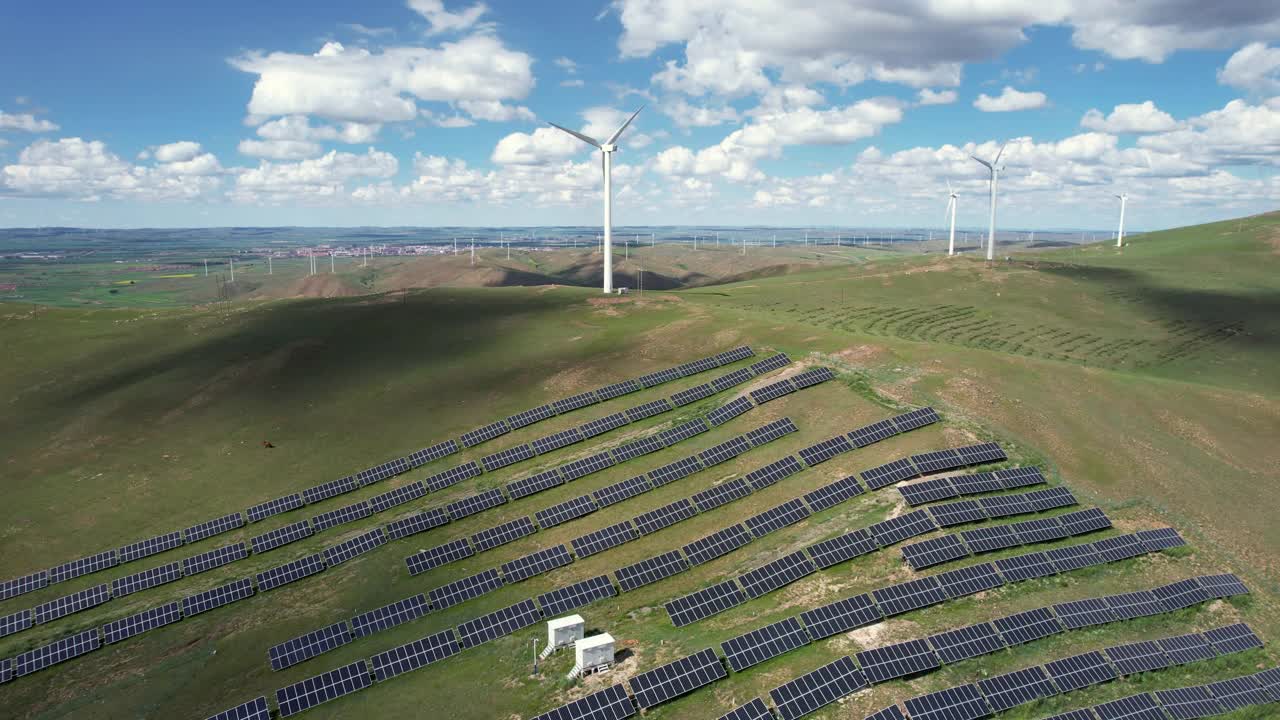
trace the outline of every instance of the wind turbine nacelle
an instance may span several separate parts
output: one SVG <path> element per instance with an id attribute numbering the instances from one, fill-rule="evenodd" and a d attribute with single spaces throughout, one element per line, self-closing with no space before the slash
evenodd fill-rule
<path id="1" fill-rule="evenodd" d="M 617 146 L 613 144 L 604 144 L 600 146 L 601 152 L 609 153 L 616 152 Z"/>

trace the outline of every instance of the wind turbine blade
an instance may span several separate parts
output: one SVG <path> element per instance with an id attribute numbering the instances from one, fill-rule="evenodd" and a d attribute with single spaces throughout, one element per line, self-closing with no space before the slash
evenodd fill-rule
<path id="1" fill-rule="evenodd" d="M 952 185 L 949 180 L 948 178 L 946 181 L 948 189 L 949 194 L 954 194 L 954 191 Z"/>
<path id="2" fill-rule="evenodd" d="M 1007 146 L 1007 142 L 1003 144 L 1000 150 L 997 154 L 995 158 L 992 162 L 993 165 L 998 162 L 1004 151 Z"/>
<path id="3" fill-rule="evenodd" d="M 548 124 L 585 142 L 597 148 L 601 148 L 601 144 L 596 140 L 585 135 L 556 124 L 548 122 Z"/>
<path id="4" fill-rule="evenodd" d="M 971 155 L 971 158 L 985 166 L 990 170 L 994 170 L 992 164 L 975 156 Z"/>
<path id="5" fill-rule="evenodd" d="M 607 140 L 605 144 L 612 145 L 632 122 L 639 113 L 644 108 L 643 104 L 641 107 L 637 109 L 617 131 Z"/>

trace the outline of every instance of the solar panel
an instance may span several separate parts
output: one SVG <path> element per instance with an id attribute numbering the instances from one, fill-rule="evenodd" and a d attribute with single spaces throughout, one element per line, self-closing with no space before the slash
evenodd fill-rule
<path id="1" fill-rule="evenodd" d="M 1102 598 L 1090 598 L 1081 600 L 1056 604 L 1052 606 L 1055 613 L 1064 626 L 1068 629 L 1074 629 L 1114 622 L 1120 619 Z"/>
<path id="2" fill-rule="evenodd" d="M 204 592 L 182 598 L 182 615 L 187 618 L 225 605 L 252 596 L 255 592 L 253 583 L 249 578 L 236 580 Z"/>
<path id="3" fill-rule="evenodd" d="M 46 668 L 58 663 L 87 653 L 99 649 L 101 641 L 97 627 L 34 649 L 13 657 L 13 671 L 15 676 L 21 677 Z"/>
<path id="4" fill-rule="evenodd" d="M 971 474 L 949 476 L 953 485 L 962 496 L 995 492 L 1005 489 L 1004 484 L 998 477 L 995 472 L 983 472 Z"/>
<path id="5" fill-rule="evenodd" d="M 553 402 L 552 405 L 556 412 L 563 413 L 582 408 L 602 401 L 595 391 L 589 391 Z"/>
<path id="6" fill-rule="evenodd" d="M 510 432 L 510 428 L 502 419 L 493 423 L 474 430 L 464 434 L 461 438 L 462 445 L 465 447 L 472 447 L 486 441 Z"/>
<path id="7" fill-rule="evenodd" d="M 255 554 L 263 553 L 290 543 L 313 535 L 314 531 L 308 521 L 302 520 L 251 538 L 250 543 Z"/>
<path id="8" fill-rule="evenodd" d="M 238 511 L 225 516 L 192 526 L 183 531 L 185 542 L 188 544 L 244 526 L 244 518 Z M 60 580 L 53 579 L 52 583 Z"/>
<path id="9" fill-rule="evenodd" d="M 893 518 L 871 525 L 868 529 L 881 547 L 887 547 L 909 538 L 918 536 L 938 529 L 931 516 L 924 510 L 917 510 L 910 513 Z"/>
<path id="10" fill-rule="evenodd" d="M 1154 698 L 1148 693 L 1143 693 L 1094 706 L 1093 711 L 1103 720 L 1166 720 L 1166 717 L 1155 702 Z"/>
<path id="11" fill-rule="evenodd" d="M 1272 668 L 1256 674 L 1252 676 L 1259 682 L 1261 686 L 1269 692 L 1273 698 L 1280 699 L 1280 682 L 1280 668 Z"/>
<path id="12" fill-rule="evenodd" d="M 249 522 L 257 522 L 269 517 L 302 507 L 305 503 L 300 492 L 274 499 L 248 508 L 246 512 Z"/>
<path id="13" fill-rule="evenodd" d="M 641 708 L 649 708 L 726 677 L 727 673 L 714 651 L 709 648 L 635 676 L 628 681 L 637 705 Z"/>
<path id="14" fill-rule="evenodd" d="M 118 561 L 122 563 L 129 562 L 156 554 L 179 546 L 184 543 L 181 530 L 165 534 L 127 545 L 118 550 Z"/>
<path id="15" fill-rule="evenodd" d="M 867 716 L 866 720 L 907 720 L 906 716 L 899 710 L 897 705 L 891 705 L 871 715 Z"/>
<path id="16" fill-rule="evenodd" d="M 367 532 L 330 547 L 324 549 L 323 553 L 328 566 L 332 567 L 386 544 L 387 538 L 380 527 Z"/>
<path id="17" fill-rule="evenodd" d="M 849 476 L 819 488 L 803 496 L 804 500 L 814 512 L 820 512 L 842 502 L 864 493 L 864 489 L 855 476 Z"/>
<path id="18" fill-rule="evenodd" d="M 892 616 L 945 601 L 947 598 L 935 577 L 927 577 L 872 590 L 872 595 L 886 616 Z"/>
<path id="19" fill-rule="evenodd" d="M 1174 610 L 1183 609 L 1211 599 L 1210 595 L 1195 578 L 1191 578 L 1164 586 L 1154 588 L 1153 592 L 1167 610 Z"/>
<path id="20" fill-rule="evenodd" d="M 624 411 L 628 420 L 633 423 L 646 418 L 670 411 L 674 408 L 667 399 L 663 398 L 630 408 Z"/>
<path id="21" fill-rule="evenodd" d="M 461 647 L 467 649 L 514 632 L 537 622 L 543 616 L 531 598 L 516 604 L 488 614 L 464 623 L 457 628 Z"/>
<path id="22" fill-rule="evenodd" d="M 658 436 L 661 442 L 668 446 L 692 437 L 710 430 L 710 427 L 703 418 L 696 418 L 689 421 L 662 432 Z"/>
<path id="23" fill-rule="evenodd" d="M 778 482 L 783 479 L 803 470 L 803 466 L 792 456 L 788 456 L 751 471 L 743 477 L 755 490 L 761 490 Z"/>
<path id="24" fill-rule="evenodd" d="M 352 617 L 350 623 L 352 637 L 359 638 L 394 627 L 421 617 L 431 611 L 426 594 L 420 593 Z"/>
<path id="25" fill-rule="evenodd" d="M 940 661 L 926 641 L 922 639 L 917 639 L 862 651 L 857 654 L 858 663 L 869 682 L 876 684 L 897 678 L 904 677 L 940 667 Z"/>
<path id="26" fill-rule="evenodd" d="M 1121 675 L 1130 675 L 1169 667 L 1171 661 L 1157 643 L 1153 641 L 1145 641 L 1106 648 L 1105 652 L 1109 660 L 1118 668 Z"/>
<path id="27" fill-rule="evenodd" d="M 577 428 L 584 440 L 597 436 L 627 424 L 639 418 L 632 419 L 625 412 L 617 412 L 588 422 Z M 664 408 L 658 412 L 664 412 Z"/>
<path id="28" fill-rule="evenodd" d="M 1195 720 L 1216 715 L 1223 714 L 1228 711 L 1211 695 L 1207 686 L 1198 686 L 1158 691 L 1154 693 L 1160 704 L 1176 720 Z"/>
<path id="29" fill-rule="evenodd" d="M 1059 573 L 1079 569 L 1090 566 L 1103 564 L 1104 561 L 1090 543 L 1082 545 L 1057 548 L 1046 551 L 1045 555 L 1049 558 Z"/>
<path id="30" fill-rule="evenodd" d="M 1133 592 L 1103 597 L 1106 603 L 1120 620 L 1126 620 L 1163 613 L 1165 609 L 1153 593 L 1147 590 Z"/>
<path id="31" fill-rule="evenodd" d="M 640 537 L 630 520 L 625 521 L 609 526 L 580 537 L 570 540 L 575 555 L 581 559 L 633 540 Z"/>
<path id="32" fill-rule="evenodd" d="M 721 648 L 732 669 L 740 672 L 760 663 L 808 644 L 810 638 L 795 616 L 783 620 L 733 638 L 721 643 Z"/>
<path id="33" fill-rule="evenodd" d="M 726 714 L 721 716 L 718 720 L 774 720 L 774 715 L 758 696 L 746 704 L 738 707 Z"/>
<path id="34" fill-rule="evenodd" d="M 42 570 L 28 575 L 6 581 L 0 585 L 0 600 L 5 600 L 46 587 L 49 583 L 49 571 Z"/>
<path id="35" fill-rule="evenodd" d="M 997 443 L 989 442 L 956 448 L 955 450 L 964 464 L 970 465 L 1007 460 L 1007 456 Z"/>
<path id="36" fill-rule="evenodd" d="M 677 370 L 673 368 L 647 374 L 637 378 L 637 382 L 645 388 L 653 387 L 657 385 L 677 379 L 683 375 Z"/>
<path id="37" fill-rule="evenodd" d="M 11 658 L 0 659 L 0 685 L 11 681 L 14 677 L 14 660 Z"/>
<path id="38" fill-rule="evenodd" d="M 1138 531 L 1136 535 L 1139 541 L 1148 552 L 1154 552 L 1175 547 L 1186 545 L 1186 542 L 1174 528 L 1166 528 Z"/>
<path id="39" fill-rule="evenodd" d="M 520 499 L 544 490 L 564 484 L 565 480 L 559 473 L 558 469 L 552 469 L 535 474 L 529 477 L 514 481 L 506 485 L 507 494 L 513 499 Z"/>
<path id="40" fill-rule="evenodd" d="M 562 706 L 552 711 L 537 716 L 532 720 L 619 720 L 630 717 L 635 714 L 635 706 L 622 685 L 618 684 Z"/>
<path id="41" fill-rule="evenodd" d="M 269 662 L 273 670 L 278 671 L 292 666 L 352 641 L 350 629 L 344 620 L 334 624 L 291 639 L 269 648 L 268 653 Z"/>
<path id="42" fill-rule="evenodd" d="M 306 489 L 302 493 L 304 500 L 307 504 L 313 504 L 335 496 L 355 490 L 359 487 L 359 483 L 355 476 L 349 476 Z"/>
<path id="43" fill-rule="evenodd" d="M 914 506 L 930 502 L 958 497 L 959 493 L 947 477 L 941 477 L 898 486 L 897 490 L 908 504 Z"/>
<path id="44" fill-rule="evenodd" d="M 834 380 L 836 376 L 829 368 L 823 367 L 819 367 L 806 371 L 802 372 L 792 377 L 792 381 L 797 389 L 802 389 L 828 381 Z"/>
<path id="45" fill-rule="evenodd" d="M 689 388 L 689 389 L 673 394 L 670 399 L 676 407 L 684 406 L 710 396 L 717 392 L 711 384 L 707 383 Z"/>
<path id="46" fill-rule="evenodd" d="M 699 459 L 695 456 L 690 456 L 648 472 L 648 476 L 654 487 L 659 487 L 688 476 L 702 469 Z"/>
<path id="47" fill-rule="evenodd" d="M 991 715 L 984 697 L 975 684 L 968 684 L 949 688 L 906 700 L 904 704 L 912 720 L 977 720 Z"/>
<path id="48" fill-rule="evenodd" d="M 858 428 L 848 433 L 848 438 L 855 448 L 862 448 L 896 435 L 900 432 L 890 418 Z"/>
<path id="49" fill-rule="evenodd" d="M 952 449 L 941 450 L 923 453 L 910 456 L 909 460 L 922 474 L 926 474 L 953 469 L 965 465 L 958 453 Z"/>
<path id="50" fill-rule="evenodd" d="M 984 527 L 963 531 L 959 533 L 964 542 L 975 554 L 979 554 L 1017 546 L 1021 544 L 1021 540 L 1010 525 Z"/>
<path id="51" fill-rule="evenodd" d="M 532 576 L 544 573 L 556 568 L 572 563 L 573 559 L 564 545 L 556 545 L 521 557 L 503 564 L 501 569 L 505 582 L 510 583 L 517 582 Z"/>
<path id="52" fill-rule="evenodd" d="M 802 551 L 796 551 L 761 567 L 739 575 L 738 580 L 748 597 L 753 599 L 791 583 L 816 571 L 816 567 Z"/>
<path id="53" fill-rule="evenodd" d="M 915 571 L 969 556 L 968 550 L 956 535 L 945 535 L 940 537 L 905 546 L 901 551 L 904 559 Z"/>
<path id="54" fill-rule="evenodd" d="M 460 448 L 455 440 L 451 439 L 446 441 L 415 452 L 406 457 L 406 462 L 411 467 L 417 467 L 445 456 L 458 452 Z"/>
<path id="55" fill-rule="evenodd" d="M 739 347 L 720 353 L 711 359 L 721 366 L 728 364 L 754 356 L 753 350 L 748 346 L 739 346 Z"/>
<path id="56" fill-rule="evenodd" d="M 600 575 L 538 596 L 537 601 L 545 616 L 554 616 L 585 605 L 600 599 L 616 596 L 617 592 L 607 575 Z"/>
<path id="57" fill-rule="evenodd" d="M 115 549 L 100 553 L 56 566 L 48 571 L 48 582 L 57 583 L 116 566 L 120 561 Z"/>
<path id="58" fill-rule="evenodd" d="M 1197 579 L 1201 585 L 1213 598 L 1224 598 L 1236 595 L 1248 594 L 1249 590 L 1236 575 L 1228 573 L 1219 575 L 1201 576 Z"/>
<path id="59" fill-rule="evenodd" d="M 758 375 L 778 369 L 790 364 L 792 360 L 784 353 L 779 353 L 750 365 L 749 367 L 754 374 Z"/>
<path id="60" fill-rule="evenodd" d="M 598 509 L 592 495 L 583 495 L 536 512 L 535 517 L 539 526 L 545 529 L 550 528 L 579 517 L 592 513 Z"/>
<path id="61" fill-rule="evenodd" d="M 374 512 L 383 512 L 392 508 L 423 496 L 427 493 L 426 487 L 422 481 L 416 481 L 390 491 L 374 496 L 368 500 Z"/>
<path id="62" fill-rule="evenodd" d="M 1238 623 L 1232 625 L 1209 630 L 1203 633 L 1219 655 L 1225 655 L 1262 647 L 1263 643 L 1245 623 Z"/>
<path id="63" fill-rule="evenodd" d="M 1032 544 L 1052 541 L 1068 537 L 1069 533 L 1057 518 L 1040 518 L 1016 523 L 1010 526 L 1022 544 Z"/>
<path id="64" fill-rule="evenodd" d="M 1070 490 L 1064 487 L 1055 487 L 1028 492 L 1025 496 L 1031 501 L 1034 511 L 1039 512 L 1075 505 L 1078 501 Z"/>
<path id="65" fill-rule="evenodd" d="M 699 565 L 721 556 L 750 542 L 752 538 L 742 525 L 736 524 L 718 531 L 710 535 L 683 546 L 682 550 L 691 565 Z"/>
<path id="66" fill-rule="evenodd" d="M 1061 692 L 1067 692 L 1117 679 L 1117 673 L 1107 662 L 1101 653 L 1095 651 L 1049 662 L 1044 665 L 1046 671 Z"/>
<path id="67" fill-rule="evenodd" d="M 356 473 L 356 478 L 360 485 L 368 485 L 405 472 L 411 468 L 406 458 L 397 458 L 392 460 Z"/>
<path id="68" fill-rule="evenodd" d="M 737 436 L 698 453 L 699 458 L 704 468 L 709 468 L 732 459 L 748 451 L 752 447 L 743 436 Z"/>
<path id="69" fill-rule="evenodd" d="M 781 720 L 792 720 L 799 718 L 867 686 L 867 678 L 855 667 L 850 657 L 846 656 L 792 680 L 770 691 Z"/>
<path id="70" fill-rule="evenodd" d="M 33 617 L 31 609 L 24 609 L 0 618 L 0 637 L 4 637 L 27 629 L 31 627 L 33 623 Z"/>
<path id="71" fill-rule="evenodd" d="M 261 696 L 253 700 L 221 712 L 206 719 L 208 720 L 270 720 L 270 713 L 265 696 Z"/>
<path id="72" fill-rule="evenodd" d="M 714 392 L 718 393 L 733 387 L 753 378 L 756 375 L 748 368 L 743 368 L 711 380 L 710 385 Z"/>
<path id="73" fill-rule="evenodd" d="M 987 516 L 993 519 L 1032 513 L 1036 511 L 1034 501 L 1026 494 L 1014 494 L 1001 496 L 982 498 L 977 501 Z"/>
<path id="74" fill-rule="evenodd" d="M 928 509 L 937 524 L 942 527 L 949 527 L 987 519 L 987 516 L 982 507 L 976 500 L 964 500 L 932 507 Z"/>
<path id="75" fill-rule="evenodd" d="M 606 507 L 615 504 L 653 489 L 653 486 L 645 475 L 639 475 L 627 480 L 593 491 L 592 495 L 600 507 Z"/>
<path id="76" fill-rule="evenodd" d="M 210 570 L 247 557 L 248 551 L 246 543 L 241 542 L 221 547 L 183 559 L 182 566 L 184 575 L 189 576 Z"/>
<path id="77" fill-rule="evenodd" d="M 787 526 L 798 522 L 810 516 L 810 511 L 798 497 L 768 510 L 764 512 L 746 519 L 745 524 L 755 537 L 758 538 Z"/>
<path id="78" fill-rule="evenodd" d="M 1174 665 L 1180 665 L 1215 658 L 1217 653 L 1204 635 L 1199 633 L 1193 633 L 1185 635 L 1161 639 L 1156 641 Z"/>
<path id="79" fill-rule="evenodd" d="M 175 561 L 164 565 L 155 567 L 123 577 L 112 580 L 111 585 L 111 595 L 114 599 L 180 579 L 183 575 L 180 561 Z"/>
<path id="80" fill-rule="evenodd" d="M 372 682 L 364 659 L 276 690 L 276 696 L 280 717 L 288 717 L 320 704 L 368 687 Z"/>
<path id="81" fill-rule="evenodd" d="M 618 569 L 614 574 L 622 591 L 629 591 L 684 571 L 689 569 L 689 564 L 678 551 L 674 550 Z"/>
<path id="82" fill-rule="evenodd" d="M 437 546 L 428 550 L 422 550 L 404 559 L 411 575 L 417 575 L 445 564 L 474 555 L 475 551 L 465 537 Z"/>
<path id="83" fill-rule="evenodd" d="M 448 523 L 450 519 L 446 512 L 439 508 L 434 508 L 393 521 L 385 526 L 388 537 L 393 540 L 398 539 L 422 532 Z"/>
<path id="84" fill-rule="evenodd" d="M 471 542 L 477 553 L 505 544 L 534 533 L 537 529 L 526 515 L 514 520 L 478 532 L 471 537 Z"/>
<path id="85" fill-rule="evenodd" d="M 1003 585 L 1004 581 L 1000 578 L 991 562 L 952 570 L 935 576 L 948 599 L 955 599 L 987 590 Z"/>
<path id="86" fill-rule="evenodd" d="M 901 481 L 917 477 L 919 474 L 909 460 L 904 458 L 861 472 L 861 478 L 868 488 L 877 489 L 885 487 Z"/>
<path id="87" fill-rule="evenodd" d="M 533 457 L 535 453 L 532 447 L 528 444 L 521 444 L 483 457 L 480 461 L 483 467 L 490 472 L 516 463 Z"/>
<path id="88" fill-rule="evenodd" d="M 839 454 L 852 451 L 854 449 L 851 443 L 842 435 L 838 435 L 797 451 L 799 455 L 806 465 L 813 467 Z"/>
<path id="89" fill-rule="evenodd" d="M 472 461 L 441 472 L 424 479 L 425 483 L 431 491 L 436 492 L 470 478 L 480 475 L 483 471 L 477 462 Z"/>
<path id="90" fill-rule="evenodd" d="M 467 497 L 449 504 L 444 508 L 453 520 L 458 520 L 483 511 L 506 503 L 507 499 L 498 488 L 494 488 L 478 494 Z"/>
<path id="91" fill-rule="evenodd" d="M 559 470 L 566 481 L 571 481 L 599 471 L 612 466 L 617 462 L 611 454 L 606 451 L 562 465 Z"/>
<path id="92" fill-rule="evenodd" d="M 690 498 L 701 512 L 705 512 L 748 495 L 752 492 L 752 488 L 748 484 L 744 478 L 736 478 L 695 494 Z"/>
<path id="93" fill-rule="evenodd" d="M 1222 705 L 1230 710 L 1234 710 L 1255 705 L 1262 705 L 1272 702 L 1255 677 L 1247 676 L 1207 684 L 1208 689 Z"/>
<path id="94" fill-rule="evenodd" d="M 811 637 L 816 640 L 878 622 L 886 617 L 873 601 L 870 595 L 866 593 L 847 598 L 801 613 L 800 617 Z"/>
<path id="95" fill-rule="evenodd" d="M 613 454 L 619 463 L 658 451 L 666 447 L 657 435 L 621 445 L 613 449 Z"/>
<path id="96" fill-rule="evenodd" d="M 367 500 L 356 503 L 318 515 L 312 518 L 312 525 L 315 530 L 320 531 L 341 524 L 369 517 L 373 511 Z"/>
<path id="97" fill-rule="evenodd" d="M 1104 539 L 1093 543 L 1093 547 L 1106 562 L 1113 562 L 1139 556 L 1147 552 L 1135 535 L 1129 534 Z"/>
<path id="98" fill-rule="evenodd" d="M 1000 633 L 1009 646 L 1015 646 L 1063 632 L 1064 628 L 1048 608 L 1039 608 L 992 620 L 992 623 Z"/>
<path id="99" fill-rule="evenodd" d="M 878 550 L 878 546 L 868 530 L 864 528 L 809 546 L 807 550 L 817 566 L 824 569 L 859 556 Z"/>
<path id="100" fill-rule="evenodd" d="M 634 380 L 630 379 L 600 388 L 595 392 L 602 402 L 603 401 L 615 398 L 641 390 L 644 387 Z"/>
<path id="101" fill-rule="evenodd" d="M 741 415 L 752 409 L 755 405 L 745 396 L 737 398 L 714 410 L 707 414 L 706 418 L 712 427 L 717 427 L 736 417 Z"/>
<path id="102" fill-rule="evenodd" d="M 275 588 L 318 573 L 326 568 L 323 554 L 317 553 L 269 569 L 259 573 L 255 577 L 257 586 L 260 591 L 265 592 Z"/>
<path id="103" fill-rule="evenodd" d="M 756 404 L 760 405 L 797 391 L 796 386 L 792 383 L 790 379 L 783 379 L 750 391 L 749 395 Z"/>
<path id="104" fill-rule="evenodd" d="M 893 423 L 897 427 L 899 432 L 905 432 L 938 422 L 940 422 L 940 418 L 932 407 L 924 407 L 892 418 Z"/>
<path id="105" fill-rule="evenodd" d="M 1075 710 L 1053 716 L 1044 720 L 1096 720 L 1096 717 L 1090 709 L 1083 709 L 1081 710 Z"/>
<path id="106" fill-rule="evenodd" d="M 1058 571 L 1045 553 L 1037 552 L 996 560 L 994 564 L 1008 582 L 1016 582 L 1053 575 Z"/>
<path id="107" fill-rule="evenodd" d="M 693 516 L 698 512 L 688 499 L 683 498 L 670 504 L 634 517 L 633 522 L 640 535 L 647 535 Z"/>
<path id="108" fill-rule="evenodd" d="M 376 681 L 381 682 L 457 654 L 460 650 L 452 629 L 447 629 L 372 656 L 370 661 Z"/>
<path id="109" fill-rule="evenodd" d="M 994 471 L 995 476 L 1000 482 L 1004 489 L 1013 489 L 1041 484 L 1047 482 L 1038 467 L 1018 467 Z"/>
<path id="110" fill-rule="evenodd" d="M 986 654 L 1005 648 L 1006 644 L 990 623 L 980 623 L 932 635 L 926 638 L 936 653 L 944 662 L 949 664 Z"/>
<path id="111" fill-rule="evenodd" d="M 429 590 L 429 598 L 432 608 L 438 611 L 490 592 L 504 586 L 504 581 L 496 569 L 492 568 L 481 572 Z"/>

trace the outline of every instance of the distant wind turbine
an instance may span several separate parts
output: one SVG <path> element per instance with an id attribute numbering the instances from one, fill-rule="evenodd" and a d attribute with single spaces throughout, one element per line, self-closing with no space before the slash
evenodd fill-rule
<path id="1" fill-rule="evenodd" d="M 952 257 L 955 253 L 955 222 L 957 201 L 958 197 L 948 179 L 947 182 L 949 197 L 947 211 L 950 216 L 950 230 L 948 250 L 948 255 Z"/>
<path id="2" fill-rule="evenodd" d="M 989 183 L 990 189 L 990 208 L 989 231 L 987 245 L 987 261 L 994 260 L 994 247 L 996 227 L 996 216 L 997 190 L 999 173 L 1003 168 L 997 166 L 1007 144 L 1005 143 L 992 161 L 989 162 L 971 155 L 973 159 L 988 168 L 990 175 Z"/>
<path id="3" fill-rule="evenodd" d="M 609 294 L 613 292 L 611 245 L 611 223 L 612 201 L 611 180 L 612 154 L 617 150 L 616 141 L 643 108 L 638 109 L 603 143 L 585 135 L 553 123 L 548 124 L 601 150 L 604 191 L 603 245 L 603 293 Z"/>
<path id="4" fill-rule="evenodd" d="M 1124 227 L 1125 212 L 1127 201 L 1127 193 L 1122 193 L 1114 196 L 1121 201 L 1119 224 L 1117 238 L 1117 247 L 1123 247 Z"/>

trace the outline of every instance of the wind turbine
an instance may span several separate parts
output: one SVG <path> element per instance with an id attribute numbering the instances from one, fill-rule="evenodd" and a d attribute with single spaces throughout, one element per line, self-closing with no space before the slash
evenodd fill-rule
<path id="1" fill-rule="evenodd" d="M 953 256 L 955 252 L 955 222 L 957 201 L 958 197 L 948 179 L 947 183 L 949 194 L 949 198 L 947 210 L 950 216 L 950 230 L 948 250 L 948 255 Z"/>
<path id="2" fill-rule="evenodd" d="M 638 109 L 603 143 L 585 135 L 553 123 L 548 124 L 601 150 L 604 191 L 603 246 L 603 292 L 610 295 L 613 291 L 611 244 L 611 221 L 612 203 L 611 180 L 612 154 L 617 150 L 616 141 L 643 108 Z"/>
<path id="3" fill-rule="evenodd" d="M 1119 224 L 1117 238 L 1117 246 L 1118 248 L 1123 246 L 1125 212 L 1127 201 L 1127 193 L 1122 193 L 1114 196 L 1121 201 Z"/>
<path id="4" fill-rule="evenodd" d="M 990 187 L 990 210 L 989 231 L 987 245 L 987 260 L 991 262 L 994 258 L 994 248 L 996 225 L 996 199 L 999 173 L 1003 168 L 997 166 L 1007 144 L 1005 143 L 997 154 L 994 159 L 989 162 L 971 155 L 973 159 L 988 168 L 990 175 L 989 183 Z"/>

